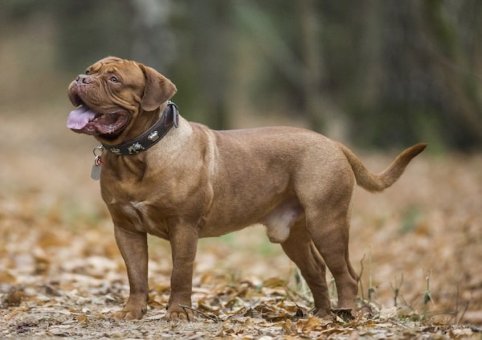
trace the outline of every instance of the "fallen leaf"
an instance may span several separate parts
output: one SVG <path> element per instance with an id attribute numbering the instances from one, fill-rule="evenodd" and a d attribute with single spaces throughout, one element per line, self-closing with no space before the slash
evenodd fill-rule
<path id="1" fill-rule="evenodd" d="M 14 286 L 9 289 L 9 291 L 2 297 L 1 301 L 1 305 L 5 307 L 14 307 L 19 306 L 24 298 L 25 298 L 25 294 L 23 289 Z"/>

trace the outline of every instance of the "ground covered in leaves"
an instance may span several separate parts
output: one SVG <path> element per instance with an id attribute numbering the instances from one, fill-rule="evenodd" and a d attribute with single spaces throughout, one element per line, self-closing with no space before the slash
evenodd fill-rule
<path id="1" fill-rule="evenodd" d="M 0 337 L 29 337 L 150 338 L 169 337 L 204 338 L 208 337 L 273 338 L 415 338 L 480 338 L 482 323 L 482 174 L 482 156 L 424 154 L 413 163 L 400 181 L 384 193 L 375 195 L 357 189 L 353 202 L 350 249 L 353 266 L 361 273 L 359 309 L 354 320 L 345 321 L 340 318 L 321 320 L 311 316 L 311 297 L 293 265 L 284 255 L 279 246 L 269 244 L 262 227 L 257 226 L 219 238 L 203 240 L 200 244 L 195 268 L 193 306 L 196 319 L 189 323 L 169 323 L 163 319 L 169 294 L 170 250 L 166 241 L 150 238 L 150 299 L 148 312 L 141 321 L 116 321 L 111 316 L 120 309 L 128 294 L 125 269 L 115 244 L 110 220 L 99 196 L 97 183 L 88 179 L 92 160 L 91 149 L 96 143 L 87 137 L 74 135 L 64 129 L 64 113 L 39 113 L 38 117 L 13 115 L 6 112 L 0 126 L 0 144 L 2 148 L 2 163 L 0 170 Z M 384 155 L 362 154 L 368 166 L 377 172 L 390 162 L 393 153 Z M 336 296 L 329 276 L 332 297 Z"/>

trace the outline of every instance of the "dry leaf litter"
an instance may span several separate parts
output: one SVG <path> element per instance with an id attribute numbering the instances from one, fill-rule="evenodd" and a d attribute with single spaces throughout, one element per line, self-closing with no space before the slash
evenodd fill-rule
<path id="1" fill-rule="evenodd" d="M 141 321 L 118 321 L 111 317 L 120 308 L 129 294 L 124 265 L 115 244 L 110 220 L 100 198 L 98 183 L 89 180 L 90 151 L 95 142 L 64 131 L 62 114 L 43 113 L 37 118 L 7 115 L 0 126 L 0 143 L 3 147 L 0 175 L 0 337 L 130 338 L 135 339 L 168 337 L 199 338 L 287 339 L 304 338 L 354 339 L 415 338 L 480 338 L 482 323 L 482 155 L 466 156 L 424 154 L 413 163 L 399 182 L 382 194 L 373 195 L 357 188 L 353 201 L 350 251 L 353 265 L 361 274 L 359 307 L 353 320 L 346 321 L 336 316 L 328 320 L 313 317 L 311 296 L 296 269 L 277 245 L 270 245 L 261 226 L 250 227 L 242 232 L 200 241 L 194 277 L 193 311 L 196 319 L 188 323 L 172 323 L 164 320 L 166 304 L 169 296 L 170 252 L 167 242 L 154 238 L 149 239 L 150 254 L 149 275 L 149 309 Z M 367 165 L 375 171 L 380 170 L 391 161 L 391 155 L 363 155 Z M 336 296 L 332 279 L 328 277 L 332 298 Z"/>

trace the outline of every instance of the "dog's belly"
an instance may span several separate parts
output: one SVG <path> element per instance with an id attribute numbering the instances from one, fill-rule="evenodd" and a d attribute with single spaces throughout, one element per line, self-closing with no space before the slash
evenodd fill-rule
<path id="1" fill-rule="evenodd" d="M 303 215 L 303 210 L 295 196 L 287 196 L 281 198 L 277 197 L 269 204 L 264 205 L 259 202 L 249 202 L 255 206 L 250 207 L 246 206 L 242 207 L 236 212 L 224 210 L 217 214 L 211 214 L 205 221 L 200 229 L 200 237 L 214 237 L 219 236 L 245 228 L 256 224 L 260 224 L 266 227 L 267 234 L 271 242 L 276 243 L 282 243 L 288 238 L 291 228 Z"/>

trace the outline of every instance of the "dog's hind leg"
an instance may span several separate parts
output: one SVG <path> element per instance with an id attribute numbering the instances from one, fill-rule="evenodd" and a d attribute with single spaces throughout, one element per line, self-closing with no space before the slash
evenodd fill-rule
<path id="1" fill-rule="evenodd" d="M 330 315 L 330 304 L 326 280 L 326 272 L 325 265 L 313 243 L 309 234 L 305 227 L 304 220 L 295 224 L 292 228 L 289 236 L 281 245 L 287 255 L 297 266 L 300 270 L 301 274 L 307 283 L 312 293 L 314 301 L 317 316 L 324 317 Z"/>
<path id="2" fill-rule="evenodd" d="M 350 263 L 348 256 L 348 248 L 349 230 L 346 211 L 339 211 L 331 217 L 329 212 L 323 211 L 324 215 L 318 210 L 312 210 L 306 209 L 307 222 L 307 226 L 316 247 L 334 277 L 338 295 L 338 308 L 345 309 L 353 309 L 357 291 L 357 276 Z"/>
<path id="3" fill-rule="evenodd" d="M 310 235 L 313 242 L 328 268 L 334 277 L 338 296 L 338 309 L 354 309 L 357 290 L 357 280 L 356 275 L 350 264 L 348 256 L 349 226 L 348 218 L 351 198 L 355 180 L 352 169 L 344 157 L 334 149 L 328 153 L 324 150 L 308 155 L 311 157 L 308 165 L 299 167 L 295 177 L 295 189 L 306 217 L 306 228 Z M 319 161 L 319 165 L 315 172 L 309 165 L 315 161 Z M 327 155 L 332 155 L 326 159 L 322 158 Z"/>

